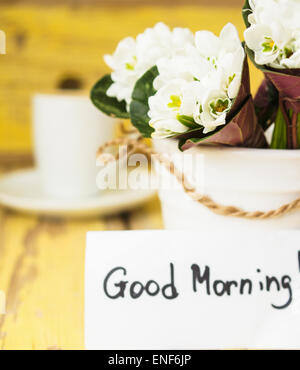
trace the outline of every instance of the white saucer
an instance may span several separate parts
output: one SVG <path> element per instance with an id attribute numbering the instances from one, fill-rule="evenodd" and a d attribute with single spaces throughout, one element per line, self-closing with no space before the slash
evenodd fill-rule
<path id="1" fill-rule="evenodd" d="M 97 195 L 79 199 L 59 199 L 51 198 L 43 192 L 38 171 L 34 169 L 18 171 L 4 176 L 0 179 L 0 204 L 16 210 L 28 213 L 41 214 L 53 216 L 69 216 L 76 217 L 113 214 L 132 209 L 137 206 L 149 200 L 156 194 L 156 190 L 115 190 L 99 191 Z"/>

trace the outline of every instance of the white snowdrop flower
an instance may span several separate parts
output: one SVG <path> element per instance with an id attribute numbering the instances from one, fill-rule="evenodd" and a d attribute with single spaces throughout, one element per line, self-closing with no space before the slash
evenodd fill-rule
<path id="1" fill-rule="evenodd" d="M 147 28 L 142 34 L 138 35 L 136 39 L 132 38 L 126 38 L 119 43 L 113 55 L 106 55 L 104 58 L 105 61 L 112 70 L 111 77 L 114 82 L 108 90 L 107 95 L 111 97 L 115 97 L 120 101 L 125 100 L 128 108 L 131 101 L 132 92 L 136 82 L 144 73 L 152 67 L 157 64 L 158 60 L 162 58 L 170 58 L 175 55 L 184 55 L 186 47 L 194 42 L 193 34 L 190 30 L 182 28 L 175 28 L 172 32 L 167 26 L 162 23 L 158 23 L 152 28 Z"/>
<path id="2" fill-rule="evenodd" d="M 187 28 L 180 28 L 178 27 L 173 29 L 172 36 L 172 55 L 186 55 L 186 51 L 188 47 L 194 45 L 194 34 Z"/>
<path id="3" fill-rule="evenodd" d="M 138 77 L 138 73 L 136 69 L 137 60 L 136 41 L 132 38 L 128 37 L 121 41 L 118 45 L 114 54 L 112 55 L 105 55 L 104 59 L 106 63 L 113 71 L 111 75 L 112 79 L 117 82 L 111 85 L 106 94 L 111 97 L 116 97 L 120 102 L 124 99 L 129 102 L 131 95 L 132 90 L 136 81 Z"/>
<path id="4" fill-rule="evenodd" d="M 214 88 L 210 90 L 203 84 L 199 81 L 189 82 L 182 80 L 173 80 L 160 89 L 155 95 L 149 98 L 149 108 L 150 126 L 156 130 L 151 136 L 163 138 L 173 136 L 187 131 L 191 129 L 202 128 L 204 134 L 214 131 L 217 127 L 226 123 L 227 114 L 230 110 L 232 105 L 232 101 L 224 90 L 220 89 L 215 89 L 215 87 L 222 85 L 222 72 L 215 72 L 215 76 L 210 76 L 211 80 L 211 84 Z"/>
<path id="5" fill-rule="evenodd" d="M 162 23 L 158 23 L 152 28 L 147 28 L 143 33 L 139 34 L 136 38 L 137 48 L 139 57 L 143 59 L 144 64 L 149 57 L 152 67 L 158 59 L 162 57 L 171 55 L 172 49 L 172 33 L 168 26 Z"/>
<path id="6" fill-rule="evenodd" d="M 155 95 L 149 98 L 149 110 L 148 114 L 150 118 L 149 125 L 155 129 L 155 131 L 152 135 L 152 137 L 156 137 L 165 138 L 188 131 L 190 128 L 195 127 L 195 123 L 193 119 L 193 110 L 195 105 L 195 101 L 191 93 L 190 84 L 184 80 L 176 79 L 178 80 L 173 80 L 157 91 Z"/>
<path id="7" fill-rule="evenodd" d="M 283 68 L 293 69 L 297 69 L 300 68 L 300 49 L 294 53 L 291 57 L 282 59 L 280 63 Z"/>
<path id="8" fill-rule="evenodd" d="M 265 23 L 269 23 L 271 15 L 277 12 L 276 4 L 276 0 L 262 0 L 264 1 L 256 0 L 250 0 L 249 2 L 250 8 L 252 11 L 248 18 L 249 23 L 252 24 Z"/>
<path id="9" fill-rule="evenodd" d="M 224 89 L 228 89 L 230 98 L 235 98 L 239 89 L 245 54 L 236 29 L 233 25 L 229 23 L 222 30 L 219 38 L 209 31 L 200 31 L 196 33 L 195 38 L 196 47 L 189 45 L 186 48 L 186 55 L 176 57 L 160 59 L 157 64 L 159 75 L 154 82 L 154 88 L 158 90 L 160 88 L 171 80 L 179 78 L 184 79 L 189 82 L 196 81 L 207 81 L 206 85 L 209 90 L 213 88 L 210 76 L 217 70 L 221 68 L 223 72 L 223 85 Z"/>
<path id="10" fill-rule="evenodd" d="M 218 63 L 218 68 L 211 71 L 204 77 L 200 81 L 207 91 L 216 90 L 221 90 L 228 95 L 229 99 L 235 99 L 237 96 L 241 85 L 241 81 L 244 62 L 245 56 L 244 50 L 242 48 L 233 53 L 228 53 L 224 55 Z"/>
<path id="11" fill-rule="evenodd" d="M 243 65 L 244 63 L 245 53 L 240 41 L 236 28 L 229 22 L 222 30 L 219 37 L 215 36 L 213 33 L 206 31 L 201 31 L 196 33 L 195 40 L 196 46 L 200 54 L 209 61 L 216 70 L 222 70 L 221 74 L 222 86 L 214 87 L 217 89 L 222 88 L 228 92 L 230 99 L 234 99 L 237 95 L 240 87 Z M 206 77 L 204 83 L 210 90 L 214 88 L 212 84 L 212 79 L 211 74 L 215 74 L 212 70 Z"/>
<path id="12" fill-rule="evenodd" d="M 220 90 L 211 90 L 206 93 L 201 100 L 199 99 L 195 107 L 193 117 L 196 122 L 204 127 L 203 133 L 208 133 L 214 131 L 217 127 L 226 123 L 227 113 L 231 110 L 232 102 L 224 91 Z"/>
<path id="13" fill-rule="evenodd" d="M 226 124 L 227 115 L 232 106 L 232 100 L 236 98 L 240 89 L 245 53 L 238 36 L 236 28 L 231 24 L 227 24 L 222 30 L 219 37 L 208 31 L 198 31 L 195 36 L 195 46 L 189 45 L 185 48 L 186 55 L 160 59 L 157 63 L 159 74 L 154 83 L 154 88 L 159 91 L 149 99 L 149 108 L 150 124 L 155 130 L 153 137 L 170 137 L 196 128 L 203 129 L 204 134 L 214 131 L 218 126 Z"/>
<path id="14" fill-rule="evenodd" d="M 227 23 L 222 30 L 219 37 L 208 31 L 197 31 L 195 37 L 195 41 L 196 47 L 200 55 L 208 59 L 213 65 L 217 67 L 218 62 L 222 57 L 228 53 L 235 53 L 237 50 L 242 49 L 241 43 L 236 28 L 231 23 Z"/>
<path id="15" fill-rule="evenodd" d="M 174 79 L 183 79 L 188 82 L 191 82 L 196 80 L 200 80 L 208 74 L 212 69 L 211 63 L 207 59 L 200 56 L 199 55 L 194 47 L 189 47 L 191 48 L 187 48 L 185 56 L 176 56 L 172 58 L 164 58 L 160 59 L 157 63 L 159 74 L 154 81 L 154 88 L 157 90 L 164 86 L 165 84 Z"/>
<path id="16" fill-rule="evenodd" d="M 249 10 L 253 11 L 249 14 L 248 18 L 248 22 L 251 24 L 256 24 L 258 21 L 257 16 L 258 18 L 258 16 L 257 12 L 254 12 L 255 7 L 257 10 L 256 2 L 258 1 L 254 0 L 249 0 L 249 2 L 250 8 L 246 10 L 248 11 Z"/>
<path id="17" fill-rule="evenodd" d="M 219 67 L 222 71 L 222 88 L 227 92 L 229 99 L 235 99 L 237 96 L 240 88 L 245 57 L 245 53 L 242 47 L 233 53 L 229 53 L 225 55 L 219 63 Z"/>
<path id="18" fill-rule="evenodd" d="M 193 81 L 193 77 L 191 69 L 191 59 L 187 56 L 176 56 L 172 58 L 162 58 L 158 61 L 156 65 L 158 69 L 159 75 L 155 79 L 153 83 L 154 89 L 158 90 L 168 83 L 172 80 L 177 79 L 182 79 L 186 81 Z"/>
<path id="19" fill-rule="evenodd" d="M 267 64 L 268 65 L 280 67 L 279 63 L 275 62 L 281 57 L 282 53 L 288 56 L 291 51 L 289 43 L 291 39 L 291 31 L 284 29 L 280 23 L 276 22 L 269 25 L 258 24 L 252 26 L 245 31 L 245 40 L 248 47 L 254 51 L 255 55 L 255 60 L 257 64 L 263 65 Z"/>
<path id="20" fill-rule="evenodd" d="M 293 29 L 299 28 L 299 20 L 300 2 L 297 0 L 256 0 L 250 2 L 250 6 L 252 10 L 252 14 L 250 15 L 248 20 L 252 24 L 251 20 L 254 19 L 256 24 L 269 24 L 272 22 L 280 21 L 284 27 L 288 28 Z"/>
<path id="21" fill-rule="evenodd" d="M 299 13 L 300 15 L 300 1 L 296 0 L 252 0 L 250 4 L 252 12 L 248 19 L 251 25 L 245 32 L 245 40 L 248 47 L 254 51 L 256 64 L 267 65 L 271 67 L 280 69 L 284 68 L 300 68 L 298 53 L 299 48 L 298 37 L 300 30 Z"/>
<path id="22" fill-rule="evenodd" d="M 174 28 L 172 32 L 164 23 L 158 23 L 152 28 L 146 29 L 144 33 L 138 35 L 136 39 L 138 56 L 147 64 L 152 66 L 156 65 L 157 61 L 162 58 L 170 58 L 177 55 L 185 55 L 185 51 L 186 47 L 194 42 L 194 38 L 193 34 L 189 29 L 181 28 Z"/>

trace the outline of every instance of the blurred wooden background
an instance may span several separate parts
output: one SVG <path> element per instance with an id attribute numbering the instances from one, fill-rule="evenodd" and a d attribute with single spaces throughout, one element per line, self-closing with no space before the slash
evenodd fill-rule
<path id="1" fill-rule="evenodd" d="M 87 5 L 97 6 L 110 5 L 108 6 L 118 5 L 116 6 L 123 5 L 129 6 L 133 5 L 135 6 L 146 5 L 165 5 L 169 6 L 186 5 L 198 5 L 220 6 L 224 5 L 229 6 L 238 6 L 243 2 L 240 0 L 226 0 L 226 4 L 221 0 L 1 0 L 1 4 L 6 4 L 10 5 L 15 4 L 47 5 L 65 5 L 74 7 L 78 6 Z"/>
<path id="2" fill-rule="evenodd" d="M 163 21 L 172 27 L 177 26 L 189 27 L 194 31 L 201 29 L 207 29 L 217 32 L 229 21 L 235 24 L 239 30 L 241 37 L 244 29 L 241 12 L 244 0 L 227 0 L 226 2 L 217 0 L 77 0 L 0 0 L 0 28 L 7 33 L 7 55 L 0 55 L 0 152 L 30 152 L 32 147 L 30 124 L 31 120 L 30 113 L 31 96 L 36 92 L 42 92 L 56 88 L 70 78 L 79 81 L 87 91 L 97 79 L 108 70 L 103 61 L 103 54 L 112 52 L 120 39 L 129 35 L 133 36 L 159 21 Z M 256 88 L 261 77 L 254 71 L 253 87 Z"/>

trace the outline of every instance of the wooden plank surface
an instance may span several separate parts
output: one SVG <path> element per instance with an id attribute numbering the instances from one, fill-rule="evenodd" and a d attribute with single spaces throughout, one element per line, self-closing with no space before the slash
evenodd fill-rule
<path id="1" fill-rule="evenodd" d="M 121 215 L 78 220 L 52 219 L 42 217 L 22 215 L 5 209 L 0 209 L 0 289 L 6 293 L 6 315 L 0 315 L 0 349 L 84 349 L 83 327 L 84 289 L 84 258 L 86 231 L 94 230 L 157 229 L 162 227 L 159 202 L 156 198 L 141 208 L 129 213 L 125 213 Z"/>
<path id="2" fill-rule="evenodd" d="M 112 216 L 77 219 L 52 218 L 22 214 L 0 207 L 0 291 L 4 291 L 6 298 L 6 315 L 0 315 L 0 349 L 37 349 L 41 350 L 72 349 L 84 349 L 84 266 L 85 240 L 87 231 L 150 229 L 162 229 L 161 213 L 158 198 L 154 199 L 143 206 L 131 212 Z M 32 163 L 32 157 L 17 153 L 13 155 L 0 155 L 0 171 L 1 175 Z"/>
<path id="3" fill-rule="evenodd" d="M 151 6 L 160 5 L 168 6 L 172 7 L 175 6 L 182 5 L 213 6 L 220 6 L 224 5 L 224 0 L 1 0 L 1 3 L 9 5 L 20 5 L 20 4 L 49 6 L 50 5 L 67 5 L 76 8 L 83 6 L 95 6 L 99 7 L 104 6 L 134 6 L 153 5 Z M 244 0 L 226 0 L 226 6 L 241 6 L 244 4 Z"/>

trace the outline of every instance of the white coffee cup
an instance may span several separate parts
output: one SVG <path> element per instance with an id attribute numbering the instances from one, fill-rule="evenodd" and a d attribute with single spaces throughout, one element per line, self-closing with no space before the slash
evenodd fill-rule
<path id="1" fill-rule="evenodd" d="M 112 139 L 118 120 L 107 116 L 100 112 L 92 103 L 87 95 L 63 93 L 38 94 L 33 97 L 33 120 L 34 124 L 33 131 L 36 163 L 39 170 L 43 187 L 46 194 L 51 197 L 68 198 L 85 197 L 95 194 L 98 190 L 96 184 L 97 169 L 96 162 L 96 152 L 100 145 L 107 141 Z"/>

